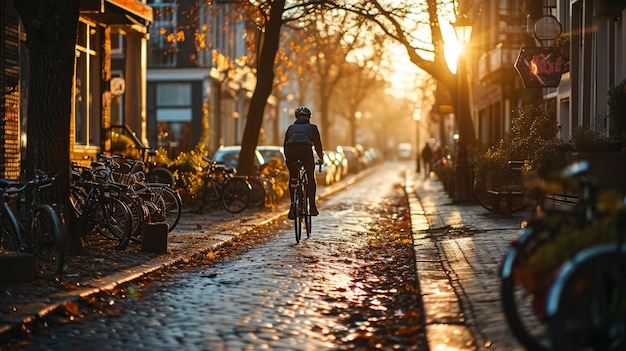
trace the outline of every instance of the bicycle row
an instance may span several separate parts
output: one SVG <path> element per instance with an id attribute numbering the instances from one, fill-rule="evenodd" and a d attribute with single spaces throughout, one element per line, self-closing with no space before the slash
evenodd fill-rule
<path id="1" fill-rule="evenodd" d="M 179 169 L 175 167 L 171 168 L 176 179 L 175 188 L 179 193 L 186 204 L 186 208 L 191 211 L 198 212 L 223 209 L 231 213 L 239 213 L 250 207 L 274 207 L 283 196 L 286 190 L 286 185 L 283 185 L 284 170 L 273 163 L 268 163 L 260 166 L 254 175 L 239 175 L 236 169 L 205 157 L 194 169 Z"/>
<path id="2" fill-rule="evenodd" d="M 142 227 L 145 223 L 164 222 L 168 224 L 168 231 L 173 230 L 180 219 L 182 211 L 182 201 L 178 193 L 170 188 L 167 184 L 146 182 L 142 161 L 126 158 L 122 155 L 100 155 L 100 161 L 91 163 L 91 167 L 72 165 L 72 182 L 70 190 L 70 202 L 78 220 L 82 240 L 88 240 L 93 232 L 112 241 L 111 247 L 115 249 L 125 249 L 130 241 L 141 242 Z"/>
<path id="3" fill-rule="evenodd" d="M 529 350 L 626 350 L 626 221 L 626 200 L 613 192 L 600 192 L 586 162 L 581 162 L 572 165 L 564 170 L 560 186 L 578 189 L 578 202 L 571 208 L 558 207 L 550 208 L 542 207 L 540 211 L 527 221 L 522 235 L 512 243 L 503 260 L 501 270 L 501 296 L 503 309 L 508 323 L 516 338 Z M 547 183 L 542 189 L 554 189 L 556 183 Z"/>
<path id="4" fill-rule="evenodd" d="M 43 190 L 52 186 L 55 179 L 39 171 L 31 178 L 22 183 L 6 180 L 0 180 L 0 191 L 2 195 L 3 203 L 0 213 L 0 251 L 28 253 L 35 257 L 36 271 L 39 275 L 53 277 L 63 273 L 66 237 L 66 229 L 70 224 L 85 246 L 95 243 L 100 246 L 121 251 L 127 247 L 130 240 L 140 242 L 144 222 L 167 222 L 170 231 L 175 228 L 181 216 L 182 202 L 177 193 L 165 184 L 146 182 L 141 161 L 127 159 L 120 155 L 112 156 L 101 155 L 101 160 L 88 167 L 71 164 L 71 181 L 69 202 L 71 206 L 68 214 L 72 219 L 72 223 L 66 223 L 65 212 L 61 205 L 44 201 Z"/>

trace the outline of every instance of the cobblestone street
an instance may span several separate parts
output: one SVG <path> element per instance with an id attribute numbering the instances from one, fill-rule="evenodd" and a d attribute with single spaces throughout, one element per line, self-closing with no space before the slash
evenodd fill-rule
<path id="1" fill-rule="evenodd" d="M 413 239 L 399 239 L 414 250 L 416 260 L 410 274 L 396 273 L 406 281 L 416 272 L 419 283 L 413 294 L 418 300 L 403 300 L 405 311 L 418 311 L 423 302 L 422 325 L 410 330 L 415 338 L 425 331 L 429 350 L 521 350 L 505 321 L 499 298 L 499 267 L 510 241 L 521 234 L 520 224 L 528 213 L 520 212 L 509 218 L 492 215 L 476 204 L 454 204 L 435 178 L 424 180 L 413 172 L 409 163 L 386 163 L 336 186 L 319 188 L 321 215 L 315 218 L 312 237 L 295 246 L 291 222 L 286 220 L 287 203 L 273 211 L 214 219 L 201 215 L 187 216 L 169 238 L 168 254 L 150 258 L 139 266 L 84 283 L 74 294 L 102 300 L 95 305 L 110 304 L 111 309 L 101 309 L 85 323 L 56 326 L 24 349 L 61 348 L 72 346 L 98 345 L 97 349 L 114 349 L 127 348 L 156 350 L 178 348 L 184 345 L 189 349 L 286 349 L 351 349 L 360 340 L 373 333 L 375 324 L 381 326 L 381 318 L 366 321 L 348 318 L 362 307 L 374 312 L 386 300 L 373 298 L 378 294 L 389 296 L 372 288 L 373 274 L 368 275 L 378 254 L 374 234 L 382 221 L 404 223 L 413 227 L 394 231 L 412 233 Z M 240 240 L 240 233 L 254 231 L 267 225 L 272 229 L 262 239 L 231 258 L 193 270 L 167 269 L 162 273 L 159 267 L 175 266 L 188 261 L 193 252 L 204 252 L 206 257 L 226 243 Z M 388 201 L 401 189 L 406 190 L 405 208 L 411 212 L 403 218 L 401 207 Z M 3 313 L 5 322 L 31 310 L 18 303 L 10 314 Z M 413 340 L 399 349 L 425 350 L 427 346 Z M 125 297 L 108 298 L 97 291 L 123 291 Z M 67 318 L 72 312 L 73 303 L 65 303 L 61 310 Z M 34 300 L 32 312 L 41 314 L 43 301 Z M 142 279 L 146 275 L 158 278 Z"/>
<path id="2" fill-rule="evenodd" d="M 52 323 L 24 345 L 25 349 L 81 347 L 114 350 L 125 348 L 145 350 L 170 350 L 176 348 L 199 350 L 239 350 L 282 349 L 286 350 L 363 349 L 375 342 L 388 349 L 427 350 L 410 237 L 409 213 L 403 189 L 404 173 L 396 167 L 378 170 L 375 175 L 355 183 L 338 194 L 320 202 L 321 215 L 315 218 L 312 237 L 296 245 L 290 221 L 283 220 L 262 233 L 267 236 L 266 240 L 251 247 L 240 256 L 229 257 L 215 264 L 188 269 L 181 263 L 155 280 L 141 280 L 119 290 L 116 295 L 97 295 L 98 304 L 91 307 L 79 306 L 75 321 Z M 383 250 L 397 245 L 401 254 L 386 257 Z M 385 277 L 385 271 L 390 271 L 389 283 Z M 386 238 L 398 240 L 396 244 Z"/>

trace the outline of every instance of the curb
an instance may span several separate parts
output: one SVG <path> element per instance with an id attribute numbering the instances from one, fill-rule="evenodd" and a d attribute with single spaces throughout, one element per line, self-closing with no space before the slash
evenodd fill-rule
<path id="1" fill-rule="evenodd" d="M 476 350 L 475 340 L 471 332 L 465 325 L 465 317 L 458 297 L 448 275 L 444 262 L 445 258 L 440 253 L 434 239 L 429 232 L 432 228 L 429 217 L 438 215 L 433 213 L 426 214 L 422 206 L 418 196 L 415 182 L 416 178 L 411 170 L 407 170 L 405 174 L 405 191 L 409 203 L 413 241 L 415 252 L 419 289 L 421 294 L 425 316 L 426 334 L 430 350 L 459 350 L 463 351 Z M 445 306 L 445 313 L 441 313 L 443 310 L 441 306 Z"/>

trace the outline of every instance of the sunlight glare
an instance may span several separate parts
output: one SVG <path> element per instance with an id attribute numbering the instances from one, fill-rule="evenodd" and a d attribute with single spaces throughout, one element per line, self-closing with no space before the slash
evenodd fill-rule
<path id="1" fill-rule="evenodd" d="M 452 73 L 456 73 L 458 56 L 460 55 L 463 50 L 463 46 L 457 39 L 456 34 L 452 25 L 445 21 L 441 21 L 441 29 L 445 44 L 444 45 L 444 49 L 446 62 L 449 68 Z"/>
<path id="2" fill-rule="evenodd" d="M 456 41 L 447 41 L 444 45 L 445 56 L 446 62 L 449 68 L 452 73 L 456 73 L 457 69 L 457 63 L 458 57 L 462 50 L 462 45 Z"/>

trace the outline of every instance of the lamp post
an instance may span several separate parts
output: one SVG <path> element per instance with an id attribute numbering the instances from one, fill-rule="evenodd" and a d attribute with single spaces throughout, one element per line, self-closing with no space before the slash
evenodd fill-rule
<path id="1" fill-rule="evenodd" d="M 416 123 L 416 156 L 415 158 L 417 163 L 416 166 L 416 171 L 419 173 L 421 169 L 420 164 L 420 162 L 424 162 L 424 160 L 421 160 L 421 156 L 420 151 L 421 151 L 420 136 L 420 132 L 421 112 L 421 108 L 420 110 L 419 108 L 414 110 L 413 118 Z M 426 168 L 423 170 L 426 171 Z"/>
<path id="2" fill-rule="evenodd" d="M 455 186 L 453 202 L 466 202 L 471 199 L 470 170 L 467 152 L 467 143 L 468 131 L 467 124 L 471 122 L 461 114 L 464 98 L 463 84 L 465 73 L 465 62 L 460 54 L 457 59 L 457 87 L 458 109 L 455 113 L 458 113 L 459 133 L 457 157 L 455 164 Z M 453 24 L 458 41 L 466 47 L 470 40 L 473 24 L 466 16 L 458 16 Z"/>

